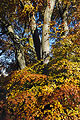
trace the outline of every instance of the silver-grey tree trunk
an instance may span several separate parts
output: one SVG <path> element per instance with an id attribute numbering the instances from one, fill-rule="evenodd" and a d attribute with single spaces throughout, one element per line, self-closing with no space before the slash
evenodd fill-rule
<path id="1" fill-rule="evenodd" d="M 48 63 L 49 61 L 49 36 L 50 24 L 51 18 L 55 4 L 55 1 L 57 0 L 48 0 L 49 2 L 48 1 L 47 6 L 44 13 L 44 19 L 42 33 L 42 53 L 43 59 L 43 63 Z"/>
<path id="2" fill-rule="evenodd" d="M 67 7 L 63 14 L 63 18 L 64 28 L 64 36 L 67 36 L 69 32 L 69 29 L 67 21 L 68 9 Z"/>
<path id="3" fill-rule="evenodd" d="M 8 34 L 12 40 L 14 44 L 15 48 L 15 56 L 18 66 L 19 69 L 22 69 L 26 67 L 25 59 L 24 55 L 24 51 L 23 47 L 20 43 L 19 41 L 19 37 L 16 35 L 15 34 L 13 29 L 11 25 L 9 26 L 8 26 L 7 30 L 8 28 Z"/>

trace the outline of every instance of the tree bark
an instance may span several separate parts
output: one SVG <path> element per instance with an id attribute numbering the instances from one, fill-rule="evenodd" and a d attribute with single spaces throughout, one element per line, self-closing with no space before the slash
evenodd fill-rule
<path id="1" fill-rule="evenodd" d="M 44 20 L 42 32 L 42 53 L 43 59 L 43 63 L 48 63 L 49 61 L 49 36 L 50 24 L 51 18 L 55 4 L 55 1 L 57 0 L 48 0 L 46 10 L 45 8 L 44 16 Z"/>
<path id="2" fill-rule="evenodd" d="M 64 28 L 64 36 L 67 36 L 69 32 L 69 27 L 68 26 L 67 19 L 68 9 L 66 9 L 63 14 L 63 18 Z"/>
<path id="3" fill-rule="evenodd" d="M 36 24 L 35 16 L 34 15 L 34 11 L 31 16 L 32 17 L 28 19 L 30 19 L 29 23 L 30 21 L 31 33 L 32 31 L 33 41 L 34 45 L 37 57 L 38 60 L 42 59 L 41 58 L 40 51 L 41 47 L 40 49 L 40 41 L 38 31 Z M 20 1 L 21 8 L 24 9 L 24 3 L 23 4 L 22 0 L 18 0 Z M 27 1 L 25 4 L 30 4 L 30 1 Z"/>
<path id="4" fill-rule="evenodd" d="M 34 45 L 37 57 L 38 61 L 39 60 L 41 59 L 40 50 L 40 46 L 41 48 L 40 44 L 40 40 L 37 27 L 36 24 L 34 13 L 33 13 L 30 19 L 30 25 L 33 38 Z"/>
<path id="5" fill-rule="evenodd" d="M 7 30 L 8 28 L 8 34 L 12 40 L 14 44 L 15 48 L 15 56 L 17 63 L 19 69 L 24 69 L 26 66 L 24 55 L 24 51 L 23 47 L 20 43 L 19 41 L 19 37 L 16 35 L 15 34 L 11 25 L 9 26 L 8 26 Z"/>

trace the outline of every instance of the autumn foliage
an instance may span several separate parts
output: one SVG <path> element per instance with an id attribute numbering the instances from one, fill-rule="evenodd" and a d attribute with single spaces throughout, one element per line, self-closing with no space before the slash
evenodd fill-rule
<path id="1" fill-rule="evenodd" d="M 1 108 L 0 115 L 1 119 L 4 120 L 53 120 L 76 120 L 80 117 L 79 113 L 80 105 L 79 106 L 80 100 L 80 93 L 79 84 L 80 86 L 79 79 L 80 79 L 79 68 L 80 64 L 79 59 L 79 47 L 78 49 L 79 43 L 79 38 L 74 39 L 77 35 L 72 36 L 72 40 L 69 36 L 66 38 L 64 38 L 64 42 L 60 41 L 55 44 L 52 49 L 53 57 L 47 65 L 46 64 L 42 65 L 40 61 L 30 67 L 26 67 L 25 69 L 17 71 L 14 71 L 10 76 L 5 79 L 1 78 L 1 84 L 2 88 L 1 95 L 4 98 L 1 98 L 0 105 L 0 110 Z M 75 54 L 71 54 L 72 52 L 74 53 L 75 51 Z M 70 42 L 70 38 L 72 41 L 73 42 Z M 68 43 L 67 41 L 68 39 L 69 41 Z"/>
<path id="2" fill-rule="evenodd" d="M 79 97 L 80 90 L 78 86 L 79 85 L 74 85 L 74 83 L 72 79 L 70 79 L 70 81 L 64 82 L 64 85 L 60 80 L 60 84 L 57 84 L 57 81 L 55 80 L 50 76 L 43 75 L 37 74 L 32 74 L 25 69 L 25 70 L 18 71 L 14 72 L 15 73 L 11 75 L 11 78 L 7 85 L 6 84 L 7 93 L 6 97 L 7 97 L 6 111 L 7 115 L 10 114 L 7 116 L 7 120 L 15 120 L 13 119 L 20 120 L 34 120 L 38 119 L 43 120 L 48 120 L 48 119 L 52 120 L 57 119 L 57 120 L 66 119 L 64 120 L 70 119 L 74 119 L 74 120 L 79 118 L 79 109 L 80 95 Z M 3 107 L 3 103 L 1 101 L 1 107 Z"/>
<path id="3" fill-rule="evenodd" d="M 26 61 L 28 61 L 29 65 L 25 68 L 21 70 L 17 70 L 13 72 L 7 77 L 4 78 L 2 75 L 0 78 L 0 120 L 79 120 L 80 118 L 80 112 L 79 114 L 80 108 L 80 58 L 80 47 L 79 49 L 80 41 L 80 36 L 79 38 L 80 33 L 79 26 L 80 23 L 74 26 L 74 30 L 70 29 L 69 35 L 65 37 L 66 36 L 61 36 L 61 38 L 52 45 L 51 54 L 50 60 L 48 64 L 42 64 L 42 60 L 36 62 L 36 60 L 34 59 L 35 62 L 32 62 L 32 64 L 30 64 L 28 55 L 28 51 L 27 53 L 25 47 L 25 53 Z M 32 5 L 30 6 L 25 5 L 23 12 L 22 10 L 23 13 L 21 17 L 25 16 L 26 11 L 30 11 L 30 7 L 33 10 L 37 11 L 37 5 L 35 1 L 33 0 L 34 4 L 34 8 Z M 44 5 L 42 1 L 37 0 L 39 3 L 39 10 Z M 57 32 L 56 32 L 55 37 L 56 39 L 56 36 Z M 33 59 L 30 60 L 33 61 Z"/>
<path id="4" fill-rule="evenodd" d="M 0 107 L 1 111 L 0 112 L 0 116 L 2 120 L 51 120 L 76 120 L 80 117 L 79 112 L 80 107 L 79 102 L 80 104 L 80 99 L 79 78 L 80 80 L 79 68 L 80 64 L 79 59 L 79 41 L 78 34 L 74 34 L 73 37 L 71 35 L 66 38 L 64 38 L 64 43 L 63 40 L 62 40 L 53 45 L 52 51 L 53 57 L 48 64 L 41 65 L 40 61 L 30 67 L 26 67 L 25 69 L 17 71 L 14 71 L 10 76 L 5 79 L 1 78 L 1 85 L 3 90 L 1 96 L 5 96 L 1 99 L 0 103 Z M 75 54 L 71 54 L 74 53 L 75 51 Z"/>
<path id="5" fill-rule="evenodd" d="M 79 112 L 80 104 L 79 106 L 80 101 L 80 97 L 79 80 L 79 64 L 78 60 L 76 63 L 74 59 L 71 60 L 69 56 L 69 60 L 65 55 L 64 57 L 62 56 L 64 53 L 64 49 L 60 57 L 57 52 L 56 56 L 57 56 L 54 60 L 54 58 L 50 61 L 48 65 L 42 65 L 41 67 L 40 62 L 31 67 L 26 67 L 26 68 L 22 70 L 16 71 L 9 77 L 7 82 L 4 88 L 5 88 L 7 92 L 6 97 L 6 103 L 3 102 L 5 101 L 1 101 L 1 106 L 0 106 L 2 110 L 0 114 L 2 115 L 5 108 L 5 114 L 4 120 L 49 120 L 78 120 L 79 116 Z M 43 72 L 47 75 L 42 75 L 43 73 Z M 39 67 L 36 66 L 38 66 L 39 64 Z"/>

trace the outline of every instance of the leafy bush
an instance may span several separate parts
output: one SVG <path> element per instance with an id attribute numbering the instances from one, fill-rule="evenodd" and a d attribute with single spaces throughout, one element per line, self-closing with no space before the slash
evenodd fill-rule
<path id="1" fill-rule="evenodd" d="M 13 73 L 6 79 L 1 78 L 1 83 L 2 89 L 6 90 L 6 97 L 3 101 L 2 98 L 0 102 L 0 107 L 1 111 L 0 112 L 0 116 L 2 120 L 78 120 L 80 116 L 79 114 L 80 102 L 80 91 L 79 87 L 80 85 L 79 78 L 80 80 L 80 75 L 79 70 L 80 72 L 79 51 L 79 43 L 78 41 L 79 39 L 77 34 L 72 37 L 71 35 L 66 38 L 64 38 L 64 43 L 62 40 L 53 45 L 54 49 L 52 49 L 53 58 L 52 58 L 48 64 L 41 65 L 41 61 L 37 62 L 37 63 L 30 67 L 26 67 L 26 68 L 22 70 L 16 71 Z M 3 92 L 1 96 L 3 95 L 4 91 Z M 3 117 L 4 114 L 4 119 Z"/>
<path id="2" fill-rule="evenodd" d="M 48 76 L 39 74 L 32 74 L 32 73 L 27 71 L 27 69 L 23 69 L 25 70 L 16 71 L 9 77 L 11 78 L 6 86 L 7 92 L 7 96 L 6 94 L 7 100 L 7 108 L 6 108 L 9 114 L 10 119 L 15 120 L 13 119 L 20 120 L 49 120 L 47 119 L 54 120 L 58 120 L 65 119 L 63 120 L 72 119 L 78 119 L 79 117 L 79 101 L 80 103 L 79 93 L 80 91 L 78 85 L 74 85 L 74 83 L 72 79 L 68 80 L 68 77 L 67 79 L 67 83 L 66 81 L 63 83 L 59 84 L 58 85 L 56 80 L 54 80 L 52 76 Z"/>

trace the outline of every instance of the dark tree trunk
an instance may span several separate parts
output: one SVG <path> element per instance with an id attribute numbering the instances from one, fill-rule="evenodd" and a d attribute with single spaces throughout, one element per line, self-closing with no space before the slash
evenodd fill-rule
<path id="1" fill-rule="evenodd" d="M 33 13 L 30 19 L 30 25 L 33 38 L 34 45 L 37 57 L 38 60 L 42 59 L 41 58 L 41 54 L 40 53 L 41 45 L 40 47 L 41 43 L 40 45 L 40 40 L 37 27 L 36 24 L 35 17 Z"/>
<path id="2" fill-rule="evenodd" d="M 37 56 L 38 60 L 42 59 L 41 58 L 40 53 L 40 41 L 38 31 L 36 26 L 36 29 L 34 30 L 33 39 L 35 49 Z"/>
<path id="3" fill-rule="evenodd" d="M 40 53 L 41 49 L 40 51 L 41 47 L 40 44 L 41 46 L 40 41 L 38 31 L 36 24 L 35 16 L 34 13 L 32 13 L 30 18 L 28 19 L 30 19 L 29 23 L 30 21 L 30 26 L 33 38 L 33 42 L 34 44 L 35 50 L 37 57 L 38 60 L 42 59 L 41 58 L 41 53 L 40 55 L 41 51 Z M 19 0 L 20 2 L 21 8 L 24 9 L 24 5 L 22 1 L 23 0 Z M 28 1 L 27 0 L 27 5 L 28 3 L 29 2 L 30 4 L 30 1 Z"/>

